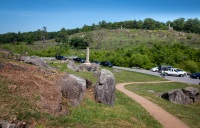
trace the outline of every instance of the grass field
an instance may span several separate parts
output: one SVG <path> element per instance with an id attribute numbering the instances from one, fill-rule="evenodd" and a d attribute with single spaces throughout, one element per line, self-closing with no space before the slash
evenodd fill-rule
<path id="1" fill-rule="evenodd" d="M 159 84 L 139 84 L 127 85 L 126 88 L 136 93 L 157 104 L 166 110 L 179 118 L 185 122 L 190 126 L 196 128 L 198 128 L 200 125 L 200 104 L 185 105 L 181 105 L 175 104 L 160 98 L 158 95 L 161 93 L 166 92 L 169 90 L 188 87 L 189 85 L 181 83 L 163 83 Z M 157 81 L 161 81 L 166 80 L 159 77 L 150 75 L 139 73 L 128 71 L 119 70 L 119 72 L 114 72 L 115 80 L 116 78 L 116 83 L 135 82 L 140 82 Z M 74 73 L 81 76 L 82 76 L 86 75 L 85 73 Z M 64 70 L 68 72 L 73 73 L 73 71 L 69 71 L 71 70 L 62 68 Z M 154 90 L 155 92 L 156 93 L 147 92 L 150 90 Z M 111 71 L 113 71 L 113 69 L 109 68 L 105 68 Z M 200 87 L 196 86 L 194 86 L 192 87 L 196 87 L 200 89 Z M 89 74 L 91 74 L 87 72 L 87 76 Z M 93 76 L 89 77 L 92 78 L 92 77 Z M 123 95 L 125 94 L 120 94 Z"/>
<path id="2" fill-rule="evenodd" d="M 16 92 L 17 93 L 11 93 L 7 85 L 18 84 L 11 81 L 8 81 L 4 78 L 0 77 L 0 105 L 1 103 L 0 112 L 0 119 L 10 120 L 15 117 L 21 120 L 25 121 L 30 125 L 35 125 L 36 128 L 46 128 L 44 127 L 52 128 L 63 128 L 70 127 L 83 128 L 92 127 L 105 128 L 103 127 L 130 128 L 134 127 L 141 128 L 161 128 L 162 126 L 153 118 L 146 111 L 146 110 L 133 100 L 129 98 L 124 94 L 116 90 L 116 96 L 115 105 L 112 107 L 101 104 L 95 102 L 93 92 L 92 90 L 87 90 L 85 97 L 81 105 L 75 108 L 69 107 L 69 113 L 65 115 L 53 115 L 40 111 L 40 109 L 35 106 L 35 103 L 39 97 L 35 97 L 35 99 L 31 102 L 25 97 Z M 186 122 L 188 124 L 193 127 L 197 127 L 199 124 L 199 105 L 197 104 L 189 106 L 175 105 L 157 97 L 157 93 L 162 92 L 175 88 L 182 88 L 188 85 L 177 83 L 164 83 L 162 84 L 150 84 L 130 85 L 130 89 L 139 94 L 154 102 L 175 115 Z M 116 83 L 133 82 L 163 81 L 163 79 L 159 77 L 121 70 L 114 72 L 112 68 L 105 68 L 111 71 L 115 75 Z M 94 86 L 98 79 L 90 72 L 76 72 L 71 70 L 67 68 L 66 64 L 54 64 L 51 66 L 56 66 L 59 70 L 85 78 L 91 80 Z M 154 94 L 148 92 L 145 90 L 154 90 L 156 93 Z M 190 109 L 190 111 L 187 110 Z"/>

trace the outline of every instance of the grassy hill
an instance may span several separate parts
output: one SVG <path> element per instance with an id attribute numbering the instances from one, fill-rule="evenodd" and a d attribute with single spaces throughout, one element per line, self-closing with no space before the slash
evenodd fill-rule
<path id="1" fill-rule="evenodd" d="M 122 29 L 110 30 L 103 29 L 99 30 L 86 33 L 81 33 L 73 35 L 71 36 L 88 36 L 93 41 L 89 43 L 90 47 L 95 48 L 99 43 L 100 47 L 98 48 L 107 49 L 125 48 L 129 48 L 134 47 L 140 45 L 152 46 L 155 43 L 160 43 L 164 45 L 175 43 L 180 43 L 185 45 L 189 47 L 198 48 L 200 48 L 200 35 L 198 34 L 173 31 L 165 30 L 149 30 L 129 29 Z"/>
<path id="2" fill-rule="evenodd" d="M 200 35 L 198 34 L 173 31 L 165 30 L 151 30 L 129 29 L 117 29 L 113 30 L 102 29 L 94 31 L 79 33 L 74 34 L 68 37 L 71 38 L 75 36 L 83 37 L 87 37 L 89 41 L 89 45 L 91 49 L 105 49 L 114 50 L 118 48 L 131 48 L 143 45 L 146 46 L 151 47 L 153 44 L 158 43 L 164 45 L 173 44 L 177 43 L 178 44 L 183 44 L 186 46 L 193 48 L 199 49 L 200 47 Z M 25 53 L 25 51 L 29 51 L 30 55 L 37 54 L 35 55 L 44 56 L 48 56 L 48 52 L 51 55 L 52 52 L 55 53 L 55 46 L 59 43 L 57 43 L 52 39 L 53 40 L 49 40 L 45 43 L 40 42 L 42 41 L 37 41 L 32 44 L 34 45 L 27 45 L 23 42 L 19 43 L 9 44 L 1 44 L 0 47 L 1 48 L 5 49 L 10 50 L 16 53 Z"/>

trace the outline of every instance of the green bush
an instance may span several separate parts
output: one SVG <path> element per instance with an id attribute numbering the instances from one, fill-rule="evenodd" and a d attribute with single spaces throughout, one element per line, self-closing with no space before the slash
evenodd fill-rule
<path id="1" fill-rule="evenodd" d="M 152 66 L 152 64 L 147 55 L 143 55 L 138 53 L 137 54 L 133 54 L 130 58 L 129 65 L 130 63 L 130 67 L 134 66 L 143 68 L 148 69 L 150 69 Z"/>
<path id="2" fill-rule="evenodd" d="M 195 72 L 199 71 L 199 67 L 197 63 L 191 60 L 187 61 L 185 63 L 185 69 L 186 69 L 191 72 Z"/>
<path id="3" fill-rule="evenodd" d="M 189 39 L 192 39 L 192 37 L 193 36 L 189 35 L 188 34 L 187 39 L 191 40 Z"/>

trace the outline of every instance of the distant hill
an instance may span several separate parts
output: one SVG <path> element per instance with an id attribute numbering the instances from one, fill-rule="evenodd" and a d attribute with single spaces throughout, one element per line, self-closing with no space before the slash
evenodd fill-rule
<path id="1" fill-rule="evenodd" d="M 81 37 L 85 36 L 90 39 L 89 44 L 90 48 L 105 49 L 110 49 L 125 48 L 125 47 L 129 48 L 140 45 L 152 46 L 155 43 L 159 43 L 165 45 L 169 44 L 180 43 L 193 48 L 200 48 L 200 36 L 199 34 L 191 33 L 179 32 L 172 30 L 173 31 L 165 30 L 150 30 L 130 29 L 117 29 L 113 30 L 101 29 L 102 30 L 90 31 L 92 32 L 77 33 L 72 35 L 71 37 L 75 36 L 79 36 Z"/>

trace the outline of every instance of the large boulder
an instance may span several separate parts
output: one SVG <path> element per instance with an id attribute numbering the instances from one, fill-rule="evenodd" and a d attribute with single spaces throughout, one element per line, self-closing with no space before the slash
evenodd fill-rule
<path id="1" fill-rule="evenodd" d="M 102 69 L 100 75 L 99 79 L 96 85 L 94 90 L 95 96 L 95 100 L 100 103 L 107 104 L 105 105 L 113 106 L 115 101 L 115 79 L 113 74 L 108 70 Z"/>
<path id="2" fill-rule="evenodd" d="M 185 95 L 189 96 L 192 100 L 193 99 L 198 95 L 199 95 L 199 89 L 197 88 L 191 87 L 187 87 L 184 89 L 182 89 Z"/>
<path id="3" fill-rule="evenodd" d="M 68 101 L 69 101 L 72 106 L 76 106 L 80 105 L 81 102 L 84 96 L 86 89 L 86 80 L 82 78 L 69 74 L 67 74 L 63 75 L 58 81 L 58 83 L 61 87 L 61 90 L 62 94 L 67 100 Z"/>
<path id="4" fill-rule="evenodd" d="M 6 59 L 12 59 L 12 58 L 14 54 L 13 52 L 8 50 L 0 49 L 0 56 Z"/>
<path id="5" fill-rule="evenodd" d="M 167 92 L 162 94 L 161 97 L 170 101 L 174 103 L 181 104 L 188 104 L 200 102 L 199 89 L 192 87 L 187 87 L 183 89 L 179 89 L 171 90 Z"/>
<path id="6" fill-rule="evenodd" d="M 67 68 L 68 68 L 74 71 L 78 71 L 79 70 L 79 66 L 77 66 L 74 62 L 74 61 L 69 60 L 68 65 L 67 63 Z"/>
<path id="7" fill-rule="evenodd" d="M 100 77 L 101 72 L 99 71 L 94 71 L 93 74 L 94 77 Z"/>
<path id="8" fill-rule="evenodd" d="M 196 95 L 198 96 L 195 96 L 194 101 L 194 103 L 200 103 L 200 95 Z"/>
<path id="9" fill-rule="evenodd" d="M 174 103 L 181 104 L 191 104 L 192 102 L 192 101 L 189 97 L 185 95 L 181 89 L 174 89 L 176 90 L 171 90 L 166 93 L 164 93 L 161 97 L 170 101 Z"/>
<path id="10" fill-rule="evenodd" d="M 36 56 L 22 56 L 21 59 L 21 61 L 24 61 L 26 63 L 36 65 L 42 67 L 48 68 L 49 67 L 45 61 L 41 58 Z"/>
<path id="11" fill-rule="evenodd" d="M 87 64 L 83 63 L 84 64 L 80 64 L 79 67 L 79 71 L 87 71 L 91 72 L 98 71 L 100 69 L 99 65 L 95 63 L 91 63 Z"/>

